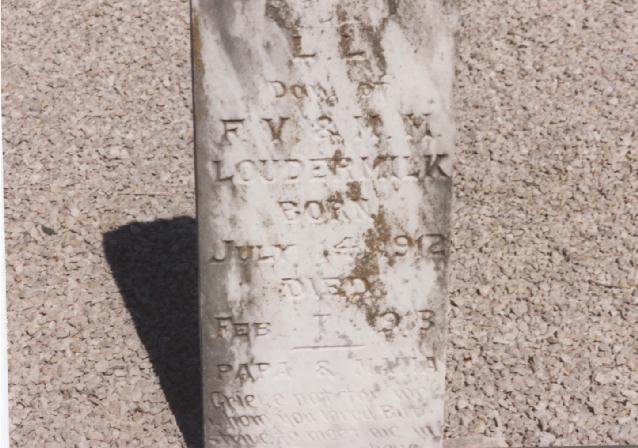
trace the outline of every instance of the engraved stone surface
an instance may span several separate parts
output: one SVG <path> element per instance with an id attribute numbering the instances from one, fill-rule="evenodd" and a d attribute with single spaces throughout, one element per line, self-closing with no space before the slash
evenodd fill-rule
<path id="1" fill-rule="evenodd" d="M 380 447 L 411 448 L 440 447 L 442 442 L 445 350 L 446 274 L 454 133 L 451 110 L 453 39 L 447 2 L 426 0 L 193 0 L 193 48 L 200 277 L 200 292 L 205 441 L 207 447 Z"/>

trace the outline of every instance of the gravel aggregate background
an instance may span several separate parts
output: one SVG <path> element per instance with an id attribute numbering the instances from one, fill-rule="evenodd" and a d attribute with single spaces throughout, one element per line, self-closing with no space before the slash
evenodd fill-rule
<path id="1" fill-rule="evenodd" d="M 182 0 L 5 0 L 2 4 L 2 73 L 9 306 L 11 432 L 14 447 L 177 447 L 198 444 L 198 367 L 192 137 L 188 3 Z M 513 446 L 638 443 L 638 152 L 636 142 L 638 107 L 638 3 L 633 0 L 546 0 L 532 1 L 460 0 L 456 96 L 459 132 L 455 176 L 447 409 L 447 438 L 485 435 Z"/>

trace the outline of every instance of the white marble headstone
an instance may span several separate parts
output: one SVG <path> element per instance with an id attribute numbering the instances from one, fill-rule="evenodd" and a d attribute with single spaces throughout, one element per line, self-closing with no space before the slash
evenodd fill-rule
<path id="1" fill-rule="evenodd" d="M 201 315 L 205 439 L 207 447 L 366 448 L 428 448 L 442 445 L 445 350 L 446 276 L 454 135 L 451 110 L 453 39 L 445 0 L 194 0 L 192 13 Z"/>

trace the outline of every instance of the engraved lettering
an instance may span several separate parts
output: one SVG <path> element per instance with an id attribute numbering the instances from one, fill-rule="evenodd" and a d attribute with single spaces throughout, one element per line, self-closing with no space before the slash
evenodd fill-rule
<path id="1" fill-rule="evenodd" d="M 233 323 L 233 331 L 234 329 L 233 336 L 235 337 L 249 339 L 249 335 L 250 325 L 247 323 Z"/>
<path id="2" fill-rule="evenodd" d="M 304 210 L 309 217 L 314 221 L 318 221 L 324 213 L 324 208 L 321 202 L 317 201 L 307 201 L 304 206 Z"/>
<path id="3" fill-rule="evenodd" d="M 232 380 L 242 383 L 250 382 L 253 383 L 262 378 L 264 374 L 270 368 L 270 363 L 264 362 L 259 362 L 257 363 L 251 362 L 239 363 L 236 368 L 229 364 L 217 364 L 218 379 L 225 381 Z"/>
<path id="4" fill-rule="evenodd" d="M 223 392 L 215 391 L 211 395 L 211 404 L 217 408 L 224 408 L 231 411 L 244 410 L 257 407 L 255 404 L 256 397 L 250 394 L 246 395 L 239 394 L 226 396 Z"/>
<path id="5" fill-rule="evenodd" d="M 241 261 L 247 261 L 247 260 L 252 258 L 253 254 L 253 249 L 256 248 L 260 248 L 260 246 L 244 245 L 242 246 L 236 246 L 237 256 L 237 258 Z"/>
<path id="6" fill-rule="evenodd" d="M 430 425 L 425 425 L 425 426 L 414 428 L 415 432 L 422 437 L 428 439 L 440 440 L 441 438 L 441 434 L 436 433 L 432 428 Z"/>
<path id="7" fill-rule="evenodd" d="M 381 80 L 379 81 L 374 81 L 360 82 L 357 87 L 358 94 L 364 97 L 368 97 L 372 95 L 376 90 L 381 88 L 388 83 Z"/>
<path id="8" fill-rule="evenodd" d="M 215 167 L 214 171 L 215 173 L 215 178 L 214 176 L 215 181 L 220 182 L 230 180 L 232 180 L 233 176 L 232 174 L 225 176 L 222 173 L 222 162 L 218 160 L 215 160 L 211 162 L 213 163 Z"/>
<path id="9" fill-rule="evenodd" d="M 449 156 L 446 154 L 437 154 L 433 155 L 425 156 L 427 161 L 426 170 L 426 177 L 443 177 L 448 178 L 451 176 L 445 172 L 440 165 L 442 160 Z"/>
<path id="10" fill-rule="evenodd" d="M 393 311 L 386 311 L 379 314 L 378 318 L 376 323 L 380 330 L 382 332 L 388 337 L 392 336 L 393 332 L 398 326 L 401 319 L 400 315 Z"/>
<path id="11" fill-rule="evenodd" d="M 314 58 L 316 56 L 316 52 L 305 52 L 303 48 L 302 37 L 298 29 L 292 37 L 292 51 L 293 57 L 298 58 L 306 59 L 310 58 Z"/>
<path id="12" fill-rule="evenodd" d="M 290 86 L 290 91 L 293 96 L 299 99 L 301 99 L 308 96 L 308 93 L 305 85 L 303 84 L 294 84 Z"/>
<path id="13" fill-rule="evenodd" d="M 267 433 L 263 432 L 259 434 L 242 434 L 236 435 L 218 431 L 218 432 L 212 434 L 208 437 L 208 441 L 218 447 L 221 443 L 236 447 L 252 447 L 261 444 L 271 445 L 273 441 Z M 231 425 L 236 426 L 235 422 L 228 420 Z M 258 417 L 262 418 L 265 416 L 260 416 Z"/>
<path id="14" fill-rule="evenodd" d="M 398 426 L 393 426 L 391 427 L 374 427 L 370 428 L 370 431 L 373 436 L 377 438 L 396 437 L 398 434 Z M 385 405 L 381 407 L 383 413 L 386 418 L 400 417 L 400 415 L 396 415 L 397 410 L 391 406 Z"/>
<path id="15" fill-rule="evenodd" d="M 232 426 L 236 428 L 245 428 L 264 425 L 267 421 L 266 415 L 239 415 L 237 416 L 226 416 L 226 421 Z M 246 434 L 245 436 L 250 438 L 253 440 L 258 437 L 262 441 L 266 441 L 266 435 L 267 434 L 263 433 L 259 435 L 254 435 Z M 241 435 L 238 437 L 242 437 Z"/>
<path id="16" fill-rule="evenodd" d="M 322 179 L 327 177 L 330 173 L 329 165 L 328 163 L 329 159 L 324 158 L 322 159 L 310 159 L 310 167 L 311 175 L 312 179 Z"/>
<path id="17" fill-rule="evenodd" d="M 342 281 L 339 277 L 333 276 L 314 276 L 312 277 L 290 277 L 282 278 L 282 287 L 281 291 L 286 294 L 289 298 L 298 299 L 313 299 L 320 300 L 338 297 L 340 291 Z"/>
<path id="18" fill-rule="evenodd" d="M 375 158 L 367 157 L 361 157 L 362 162 L 363 174 L 363 179 L 379 179 L 384 178 L 397 177 L 394 168 L 394 162 L 399 156 L 382 155 Z"/>
<path id="19" fill-rule="evenodd" d="M 325 223 L 333 221 L 342 222 L 359 222 L 372 220 L 372 214 L 366 203 L 367 199 L 361 199 L 357 201 L 346 201 L 338 197 L 333 197 L 325 201 L 311 200 L 300 202 L 292 200 L 278 201 L 279 206 L 286 220 L 293 223 L 300 222 L 299 218 L 303 217 L 307 221 L 311 223 Z"/>
<path id="20" fill-rule="evenodd" d="M 209 257 L 208 264 L 218 264 L 228 262 L 230 257 L 234 256 L 241 262 L 256 262 L 262 264 L 273 264 L 285 261 L 287 253 L 295 244 L 278 243 L 270 245 L 240 244 L 232 240 L 221 240 L 223 251 L 221 255 L 219 249 L 215 249 L 213 255 Z"/>
<path id="21" fill-rule="evenodd" d="M 274 374 L 274 379 L 282 379 L 286 380 L 291 378 L 291 370 L 288 366 L 288 363 L 284 361 L 285 362 L 280 362 Z M 275 405 L 281 405 L 281 401 L 283 400 L 283 396 L 281 394 L 277 394 L 275 398 Z"/>
<path id="22" fill-rule="evenodd" d="M 259 160 L 259 173 L 266 183 L 275 182 L 274 167 L 275 162 L 271 160 Z"/>
<path id="23" fill-rule="evenodd" d="M 232 365 L 228 364 L 217 364 L 218 378 L 220 379 L 224 379 L 224 375 L 231 371 L 233 369 Z"/>
<path id="24" fill-rule="evenodd" d="M 321 360 L 316 363 L 316 371 L 318 375 L 323 376 L 334 376 L 334 372 L 332 370 L 330 366 L 330 362 L 327 360 Z"/>
<path id="25" fill-rule="evenodd" d="M 222 262 L 226 261 L 232 249 L 231 249 L 233 242 L 232 240 L 224 240 L 222 241 L 223 245 L 223 255 L 220 255 L 216 252 L 209 258 L 208 263 Z"/>
<path id="26" fill-rule="evenodd" d="M 410 1 L 345 2 L 265 0 L 257 2 L 235 1 L 193 2 L 195 93 L 197 102 L 198 218 L 200 225 L 200 332 L 202 348 L 203 444 L 208 448 L 305 447 L 420 448 L 441 445 L 444 380 L 445 280 L 449 247 L 447 210 L 452 177 L 453 119 L 449 106 L 452 96 L 454 11 L 437 1 L 428 3 L 427 13 L 416 17 Z"/>
<path id="27" fill-rule="evenodd" d="M 327 115 L 323 115 L 318 118 L 316 123 L 318 127 L 317 133 L 321 140 L 328 140 L 331 144 L 342 143 L 343 139 L 336 127 L 331 117 Z"/>
<path id="28" fill-rule="evenodd" d="M 435 326 L 434 317 L 434 311 L 429 309 L 419 310 L 418 312 L 421 317 L 421 325 L 420 330 L 422 333 L 426 332 Z"/>
<path id="29" fill-rule="evenodd" d="M 277 142 L 281 142 L 281 136 L 284 125 L 290 118 L 288 117 L 279 117 L 278 122 L 274 124 L 274 120 L 269 118 L 268 119 L 264 118 L 263 120 L 266 121 L 271 132 L 271 136 L 273 141 Z"/>
<path id="30" fill-rule="evenodd" d="M 294 83 L 289 85 L 282 81 L 277 80 L 269 82 L 272 86 L 275 99 L 276 98 L 283 98 L 289 95 L 297 99 L 304 99 L 309 97 L 309 92 L 313 92 L 321 94 L 325 89 L 319 85 L 312 85 L 308 86 L 303 83 Z"/>
<path id="31" fill-rule="evenodd" d="M 279 201 L 278 203 L 287 220 L 290 221 L 297 221 L 299 216 L 301 212 L 298 208 L 298 203 L 294 201 Z"/>
<path id="32" fill-rule="evenodd" d="M 342 56 L 348 59 L 364 59 L 365 52 L 355 46 L 355 41 L 361 41 L 357 39 L 358 35 L 358 28 L 352 23 L 346 23 L 340 26 L 341 43 L 340 47 Z"/>
<path id="33" fill-rule="evenodd" d="M 313 317 L 317 318 L 318 324 L 320 331 L 320 333 L 323 332 L 324 327 L 327 321 L 327 318 L 332 314 L 313 314 Z"/>
<path id="34" fill-rule="evenodd" d="M 275 95 L 276 98 L 280 98 L 286 95 L 286 84 L 280 81 L 271 81 L 270 83 L 273 87 Z"/>
<path id="35" fill-rule="evenodd" d="M 265 336 L 269 334 L 270 332 L 271 323 L 265 322 L 255 322 L 254 324 L 253 322 L 254 332 L 256 337 Z"/>
<path id="36" fill-rule="evenodd" d="M 398 235 L 393 240 L 396 246 L 396 249 L 394 253 L 395 256 L 402 256 L 406 254 L 411 246 L 414 244 L 412 238 L 406 235 Z"/>
<path id="37" fill-rule="evenodd" d="M 284 286 L 284 290 L 287 291 L 289 296 L 295 298 L 303 295 L 305 291 L 305 286 L 301 279 L 295 278 L 282 278 L 282 282 Z"/>
<path id="38" fill-rule="evenodd" d="M 409 114 L 404 114 L 403 117 L 408 135 L 408 140 L 417 143 L 423 140 L 426 136 L 432 138 L 434 137 L 430 125 L 431 114 L 421 114 L 419 115 L 411 113 Z"/>
<path id="39" fill-rule="evenodd" d="M 360 82 L 358 86 L 358 93 L 362 96 L 367 97 L 371 95 L 374 90 L 374 85 L 370 83 L 366 82 Z"/>
<path id="40" fill-rule="evenodd" d="M 217 333 L 216 333 L 218 337 L 222 337 L 226 334 L 225 333 L 228 328 L 232 323 L 232 317 L 216 317 L 217 325 Z"/>
<path id="41" fill-rule="evenodd" d="M 317 96 L 319 100 L 324 102 L 332 106 L 336 104 L 337 98 L 334 88 L 327 89 L 320 84 L 316 84 L 314 88 L 314 92 Z"/>
<path id="42" fill-rule="evenodd" d="M 425 234 L 427 235 L 422 235 L 417 238 L 417 243 L 420 251 L 425 251 L 426 255 L 431 255 L 434 257 L 445 257 L 447 250 L 447 239 L 445 235 L 439 234 Z"/>
<path id="43" fill-rule="evenodd" d="M 226 119 L 222 121 L 224 130 L 223 135 L 224 140 L 227 144 L 231 144 L 231 141 L 229 137 L 231 135 L 237 136 L 237 133 L 243 124 L 245 120 L 243 119 Z"/>
<path id="44" fill-rule="evenodd" d="M 333 245 L 333 252 L 341 254 L 354 255 L 358 251 L 359 245 L 356 239 L 350 236 L 346 236 Z"/>
<path id="45" fill-rule="evenodd" d="M 246 183 L 250 182 L 255 180 L 255 175 L 257 171 L 255 163 L 253 160 L 241 160 L 237 165 L 237 171 L 242 181 Z"/>
<path id="46" fill-rule="evenodd" d="M 270 183 L 287 183 L 292 184 L 304 182 L 327 183 L 341 182 L 346 183 L 368 181 L 392 181 L 413 182 L 427 177 L 441 179 L 450 177 L 441 164 L 450 156 L 445 154 L 424 155 L 417 157 L 384 154 L 374 157 L 366 156 L 354 157 L 344 156 L 341 150 L 337 150 L 332 157 L 314 158 L 305 160 L 292 158 L 284 159 L 244 159 L 230 166 L 220 160 L 212 160 L 211 171 L 213 179 L 218 182 L 230 181 L 237 184 Z M 279 138 L 285 121 L 280 121 L 276 124 L 271 121 L 273 138 Z M 329 135 L 338 135 L 337 131 L 324 130 Z"/>
<path id="47" fill-rule="evenodd" d="M 296 181 L 302 175 L 304 167 L 304 163 L 302 161 L 295 159 L 285 159 L 284 162 L 287 168 L 287 172 L 285 178 L 286 182 L 292 183 Z"/>
<path id="48" fill-rule="evenodd" d="M 384 137 L 386 140 L 390 140 L 391 136 L 384 136 L 382 130 L 383 124 L 382 117 L 379 115 L 374 113 L 370 113 L 365 116 L 358 115 L 354 117 L 359 124 L 359 138 L 363 138 L 363 131 L 369 129 L 372 135 L 371 141 L 375 144 L 380 141 L 380 137 Z"/>

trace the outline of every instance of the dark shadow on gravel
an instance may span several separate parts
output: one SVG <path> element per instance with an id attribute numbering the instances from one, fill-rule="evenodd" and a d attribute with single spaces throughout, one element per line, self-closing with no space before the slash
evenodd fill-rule
<path id="1" fill-rule="evenodd" d="M 103 235 L 103 246 L 106 257 L 121 294 L 134 321 L 137 332 L 147 350 L 168 402 L 188 446 L 193 448 L 202 446 L 202 427 L 201 370 L 198 325 L 196 221 L 189 217 L 180 217 L 173 219 L 142 223 L 133 222 Z"/>

